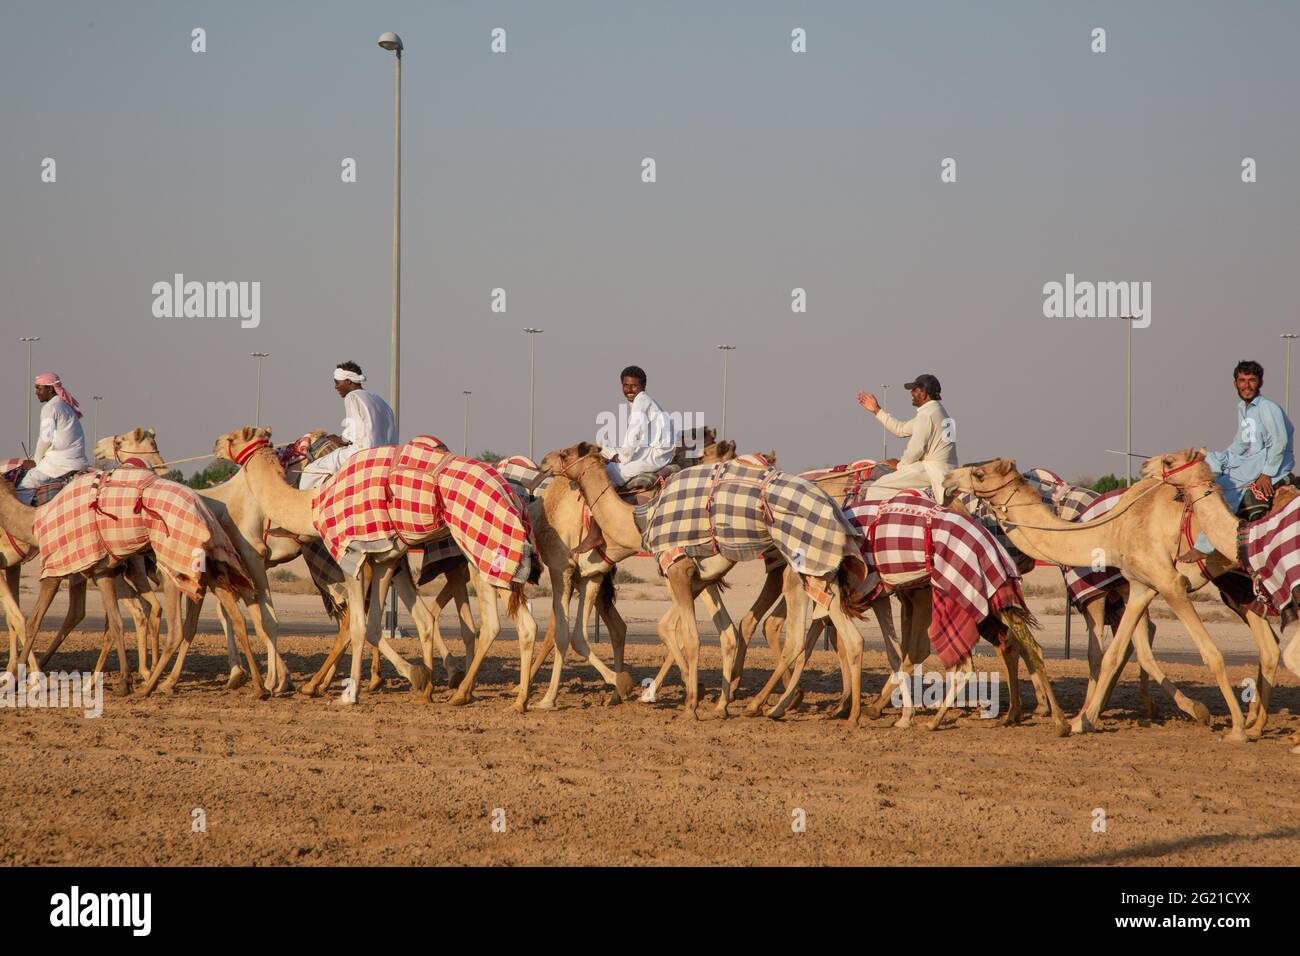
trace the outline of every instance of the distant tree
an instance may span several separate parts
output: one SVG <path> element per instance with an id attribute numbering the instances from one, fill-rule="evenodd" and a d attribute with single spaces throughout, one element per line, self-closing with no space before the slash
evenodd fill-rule
<path id="1" fill-rule="evenodd" d="M 195 473 L 185 483 L 195 489 L 206 489 L 226 481 L 238 471 L 238 467 L 231 461 L 224 459 L 219 459 L 208 467 Z"/>
<path id="2" fill-rule="evenodd" d="M 170 469 L 165 476 L 165 479 L 171 481 L 182 484 L 187 483 L 183 473 L 180 469 Z"/>
<path id="3" fill-rule="evenodd" d="M 1106 474 L 1088 486 L 1100 494 L 1128 486 L 1128 480 L 1119 478 L 1113 474 Z"/>
<path id="4" fill-rule="evenodd" d="M 492 464 L 499 462 L 505 456 L 490 450 L 485 449 L 477 454 L 477 460 Z"/>

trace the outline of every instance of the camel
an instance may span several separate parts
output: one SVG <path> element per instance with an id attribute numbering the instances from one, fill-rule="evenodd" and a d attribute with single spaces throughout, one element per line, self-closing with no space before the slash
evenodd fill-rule
<path id="1" fill-rule="evenodd" d="M 1239 546 L 1238 531 L 1245 523 L 1228 509 L 1221 489 L 1205 461 L 1205 449 L 1190 449 L 1151 458 L 1141 465 L 1142 478 L 1157 479 L 1178 489 L 1199 530 L 1204 532 L 1216 549 L 1219 567 L 1225 558 L 1236 564 Z M 1268 706 L 1280 658 L 1277 638 L 1269 625 L 1269 639 L 1257 641 L 1260 657 L 1256 694 L 1247 716 L 1247 729 L 1251 738 L 1260 736 L 1267 721 Z M 1276 513 L 1296 496 L 1295 488 L 1280 488 L 1270 508 L 1270 516 Z M 1222 592 L 1227 604 L 1241 615 L 1243 611 L 1226 592 Z M 1184 537 L 1195 538 L 1189 522 Z M 1294 740 L 1300 744 L 1300 731 Z M 1190 551 L 1192 543 L 1184 542 Z"/>
<path id="2" fill-rule="evenodd" d="M 115 581 L 121 573 L 131 573 L 129 561 L 124 567 L 102 562 L 80 573 L 99 588 L 111 641 L 116 646 L 119 665 L 119 677 L 115 685 L 115 692 L 124 696 L 131 692 L 131 674 L 127 661 Z M 38 509 L 21 503 L 9 482 L 0 481 L 0 526 L 23 547 L 41 546 L 35 527 Z M 24 661 L 33 651 L 41 619 L 60 583 L 62 576 L 42 577 L 35 613 L 26 626 L 28 637 L 19 653 Z M 224 605 L 233 606 L 236 600 L 229 578 L 232 572 L 218 561 L 202 572 L 199 583 L 200 588 L 212 588 Z M 180 616 L 180 590 L 168 579 L 165 604 L 169 633 L 169 646 L 182 639 Z M 160 673 L 165 659 L 160 658 L 154 665 L 145 686 L 149 690 Z M 252 656 L 241 621 L 237 633 L 251 666 Z M 260 678 L 253 665 L 255 691 L 263 695 Z M 149 584 L 137 581 L 136 587 L 150 591 Z"/>
<path id="3" fill-rule="evenodd" d="M 1222 654 L 1212 641 L 1187 595 L 1189 568 L 1176 566 L 1183 505 L 1176 497 L 1176 489 L 1156 479 L 1145 479 L 1130 487 L 1109 514 L 1090 522 L 1074 523 L 1057 517 L 1017 469 L 1014 460 L 995 459 L 953 470 L 945 481 L 945 489 L 970 493 L 987 502 L 1015 546 L 1031 557 L 1070 567 L 1089 567 L 1102 555 L 1106 566 L 1118 567 L 1129 583 L 1130 593 L 1119 630 L 1103 658 L 1099 688 L 1106 688 L 1130 641 L 1135 641 L 1140 664 L 1174 700 L 1178 707 L 1194 719 L 1210 726 L 1210 713 L 1203 704 L 1190 700 L 1166 678 L 1152 654 L 1145 629 L 1135 626 L 1158 592 L 1188 631 L 1226 700 L 1232 725 L 1224 740 L 1241 743 L 1248 739 L 1241 710 L 1226 675 Z M 1076 734 L 1094 729 L 1106 695 L 1095 690 L 1071 725 Z M 1258 645 L 1273 639 L 1267 623 L 1251 613 L 1248 620 Z"/>
<path id="4" fill-rule="evenodd" d="M 214 446 L 214 454 L 241 464 L 252 492 L 273 525 L 308 539 L 320 539 L 312 508 L 315 491 L 295 489 L 286 482 L 280 463 L 271 449 L 264 430 L 245 427 L 220 436 Z M 379 634 L 383 601 L 399 567 L 407 562 L 405 548 L 366 553 L 364 563 L 372 566 L 368 605 L 360 576 L 345 577 L 352 641 L 351 685 L 341 702 L 352 704 L 358 699 L 362 643 L 376 644 L 414 689 L 424 692 L 430 676 L 426 665 L 409 665 Z M 498 592 L 503 592 L 507 598 L 507 612 L 515 624 L 519 639 L 521 675 L 514 709 L 526 712 L 532 648 L 537 626 L 529 614 L 519 584 L 508 590 L 489 583 L 472 562 L 468 570 L 479 602 L 480 628 L 474 658 L 450 701 L 455 706 L 471 702 L 475 678 L 489 647 L 499 632 Z"/>
<path id="5" fill-rule="evenodd" d="M 657 624 L 657 633 L 683 675 L 686 686 L 685 712 L 693 718 L 698 716 L 698 656 L 699 636 L 695 626 L 694 599 L 709 585 L 718 583 L 736 563 L 720 554 L 699 561 L 676 561 L 667 568 L 666 582 L 673 605 Z M 576 482 L 608 542 L 619 549 L 638 552 L 643 538 L 634 518 L 634 507 L 607 493 L 612 489 L 597 447 L 585 442 L 548 454 L 540 465 L 545 472 Z M 828 611 L 844 644 L 852 692 L 850 721 L 856 724 L 859 713 L 862 638 L 847 616 L 860 610 L 844 601 L 843 590 L 832 594 Z M 788 669 L 794 668 L 785 692 L 766 716 L 779 720 L 791 705 L 804 664 L 804 649 L 800 639 L 785 644 L 790 650 L 762 692 L 744 712 L 751 717 L 759 714 L 759 707 Z M 807 577 L 789 566 L 783 572 L 782 591 L 791 610 L 791 634 L 803 639 L 806 604 L 803 590 Z M 723 685 L 716 712 L 724 718 L 727 714 L 736 649 L 735 635 L 729 627 L 721 633 L 723 657 Z M 671 479 L 668 486 L 690 472 L 690 468 Z"/>
<path id="6" fill-rule="evenodd" d="M 144 558 L 134 555 L 128 561 L 129 566 L 114 580 L 119 599 L 125 601 L 134 623 L 137 642 L 138 675 L 143 679 L 148 678 L 149 660 L 157 660 L 161 605 L 155 596 Z M 11 536 L 7 535 L 0 542 L 0 568 L 4 569 L 7 588 L 0 588 L 9 627 L 10 655 L 7 673 L 15 673 L 18 664 L 17 653 L 19 639 L 26 641 L 26 625 L 17 604 L 22 563 L 32 556 L 32 551 L 17 547 Z M 138 459 L 161 476 L 166 472 L 151 429 L 136 428 L 133 432 L 118 437 L 116 445 L 112 437 L 103 438 L 95 449 L 95 460 L 111 460 L 117 465 L 130 458 Z M 86 578 L 80 574 L 69 576 L 69 603 L 64 619 L 50 646 L 31 670 L 32 675 L 40 673 L 61 644 L 85 617 Z M 110 631 L 106 628 L 97 672 L 110 652 L 112 644 Z M 57 586 L 33 617 L 42 621 L 49 604 L 57 593 Z"/>
<path id="7" fill-rule="evenodd" d="M 614 688 L 612 698 L 615 703 L 632 692 L 631 676 L 624 668 L 626 624 L 614 604 L 614 567 L 641 550 L 620 548 L 599 540 L 600 527 L 594 516 L 587 512 L 593 528 L 583 528 L 584 502 L 579 488 L 573 481 L 553 478 L 529 507 L 529 515 L 539 553 L 551 576 L 553 613 L 542 644 L 533 662 L 534 678 L 551 652 L 559 647 L 553 666 L 551 682 L 539 708 L 555 707 L 564 655 L 569 641 L 567 607 L 571 596 L 577 592 L 577 629 L 572 636 L 573 648 Z M 591 614 L 598 612 L 608 628 L 615 662 L 611 671 L 603 664 L 587 642 Z M 694 461 L 705 464 L 735 458 L 735 441 L 710 442 Z M 714 585 L 704 591 L 704 600 L 720 630 L 732 626 Z M 673 659 L 667 654 L 663 666 L 645 697 L 653 697 Z M 770 460 L 775 461 L 775 452 L 769 452 Z M 685 462 L 685 449 L 679 449 Z"/>

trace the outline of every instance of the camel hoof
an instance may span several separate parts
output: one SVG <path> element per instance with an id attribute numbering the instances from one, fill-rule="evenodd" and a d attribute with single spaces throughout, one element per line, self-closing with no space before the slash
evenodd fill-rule
<path id="1" fill-rule="evenodd" d="M 904 715 L 898 718 L 893 725 L 894 728 L 899 729 L 908 729 L 912 726 L 913 717 Z"/>
<path id="2" fill-rule="evenodd" d="M 636 686 L 632 675 L 626 671 L 621 671 L 616 674 L 614 685 L 620 697 L 629 698 L 633 695 Z"/>
<path id="3" fill-rule="evenodd" d="M 925 723 L 924 728 L 925 732 L 932 732 L 938 730 L 940 725 L 939 719 L 937 718 Z"/>
<path id="4" fill-rule="evenodd" d="M 1248 743 L 1248 738 L 1244 730 L 1229 731 L 1222 739 L 1226 742 L 1233 743 Z"/>
<path id="5" fill-rule="evenodd" d="M 466 673 L 463 667 L 456 665 L 449 669 L 448 678 L 448 687 L 453 690 L 457 689 L 464 678 Z"/>
<path id="6" fill-rule="evenodd" d="M 1210 712 L 1207 706 L 1198 701 L 1192 704 L 1193 715 L 1195 720 L 1204 726 L 1209 727 L 1212 721 Z"/>
<path id="7" fill-rule="evenodd" d="M 1294 754 L 1300 755 L 1300 745 L 1297 745 L 1291 748 L 1290 752 Z"/>
<path id="8" fill-rule="evenodd" d="M 114 695 L 124 697 L 130 696 L 132 691 L 131 687 L 131 683 L 129 679 L 120 679 L 114 682 Z"/>
<path id="9" fill-rule="evenodd" d="M 276 689 L 276 694 L 286 696 L 292 695 L 296 691 L 296 687 L 292 680 L 286 678 Z"/>
<path id="10" fill-rule="evenodd" d="M 367 684 L 367 690 L 372 693 L 376 692 L 382 688 L 385 683 L 381 675 L 371 675 Z"/>
<path id="11" fill-rule="evenodd" d="M 225 690 L 230 691 L 235 690 L 245 685 L 249 679 L 248 673 L 242 667 L 234 667 L 231 670 L 225 686 Z"/>
<path id="12" fill-rule="evenodd" d="M 539 710 L 546 710 L 548 711 L 557 709 L 556 700 L 545 697 L 534 705 L 535 708 Z"/>
<path id="13" fill-rule="evenodd" d="M 261 689 L 254 687 L 250 695 L 255 700 L 264 701 L 270 699 L 271 695 L 271 691 L 264 686 Z"/>
<path id="14" fill-rule="evenodd" d="M 320 692 L 316 684 L 312 682 L 310 682 L 298 688 L 298 693 L 303 696 L 312 697 L 318 697 Z"/>
<path id="15" fill-rule="evenodd" d="M 528 705 L 526 700 L 516 700 L 512 705 L 512 709 L 517 713 L 522 715 L 526 713 L 528 709 Z"/>
<path id="16" fill-rule="evenodd" d="M 869 718 L 875 720 L 880 719 L 883 715 L 883 707 L 874 703 L 863 708 L 862 713 Z"/>
<path id="17" fill-rule="evenodd" d="M 797 688 L 786 709 L 797 709 L 803 700 L 803 691 Z"/>
<path id="18" fill-rule="evenodd" d="M 161 692 L 169 696 L 175 695 L 176 685 L 174 681 L 166 681 L 159 685 L 158 688 Z"/>
<path id="19" fill-rule="evenodd" d="M 1056 736 L 1063 738 L 1067 737 L 1071 735 L 1071 727 L 1064 719 L 1058 719 L 1055 723 L 1055 728 Z"/>
<path id="20" fill-rule="evenodd" d="M 1094 729 L 1090 721 L 1088 721 L 1084 715 L 1080 714 L 1072 721 L 1070 725 L 1072 733 L 1077 734 L 1085 734 L 1093 731 Z"/>
<path id="21" fill-rule="evenodd" d="M 466 693 L 462 693 L 459 691 L 451 697 L 449 703 L 453 706 L 463 706 L 468 704 L 474 699 L 472 694 Z"/>
<path id="22" fill-rule="evenodd" d="M 742 715 L 746 717 L 759 717 L 761 712 L 757 702 L 753 702 L 746 706 L 742 712 Z"/>

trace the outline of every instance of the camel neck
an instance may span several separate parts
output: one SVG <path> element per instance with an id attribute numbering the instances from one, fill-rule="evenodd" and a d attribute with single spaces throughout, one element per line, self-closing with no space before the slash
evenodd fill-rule
<path id="1" fill-rule="evenodd" d="M 1237 533 L 1239 525 L 1238 520 L 1228 508 L 1219 489 L 1212 485 L 1208 492 L 1199 489 L 1183 488 L 1184 495 L 1191 497 L 1193 513 L 1197 523 L 1218 552 L 1235 560 L 1238 548 Z"/>
<path id="2" fill-rule="evenodd" d="M 38 544 L 34 531 L 36 508 L 26 505 L 17 498 L 16 494 L 8 483 L 0 481 L 0 526 L 19 543 L 25 546 L 34 546 Z"/>
<path id="3" fill-rule="evenodd" d="M 1011 541 L 1018 549 L 1034 559 L 1071 567 L 1089 567 L 1096 562 L 1098 549 L 1110 551 L 1113 537 L 1111 524 L 1098 522 L 1078 523 L 1062 519 L 1051 510 L 1028 482 L 1019 479 L 1009 487 L 1007 496 L 998 504 L 990 501 L 992 510 Z M 1118 554 L 1104 559 L 1107 565 L 1117 564 Z"/>
<path id="4" fill-rule="evenodd" d="M 264 447 L 257 450 L 243 467 L 251 490 L 259 505 L 273 525 L 299 535 L 320 537 L 312 519 L 312 506 L 314 491 L 297 489 L 286 482 L 281 468 L 272 449 Z"/>
<path id="5" fill-rule="evenodd" d="M 613 490 L 606 469 L 598 458 L 594 465 L 588 466 L 578 477 L 578 485 L 608 543 L 618 548 L 639 552 L 641 544 L 641 535 L 636 525 L 633 506 L 623 502 Z"/>

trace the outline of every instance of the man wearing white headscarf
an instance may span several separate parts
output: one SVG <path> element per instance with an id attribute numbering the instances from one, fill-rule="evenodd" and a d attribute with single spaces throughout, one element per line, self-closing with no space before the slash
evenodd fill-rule
<path id="1" fill-rule="evenodd" d="M 31 504 L 37 488 L 62 477 L 88 469 L 90 465 L 86 451 L 84 433 L 80 421 L 82 413 L 74 397 L 66 390 L 57 374 L 46 372 L 34 378 L 34 391 L 42 406 L 38 441 L 32 458 L 25 462 L 29 470 L 18 485 L 18 496 L 25 504 Z"/>
<path id="2" fill-rule="evenodd" d="M 333 376 L 335 390 L 344 400 L 345 417 L 342 423 L 342 434 L 333 438 L 346 442 L 344 446 L 306 465 L 300 479 L 300 489 L 308 489 L 320 486 L 341 469 L 353 455 L 366 448 L 397 444 L 397 431 L 393 412 L 390 406 L 379 396 L 362 388 L 366 378 L 357 362 L 348 361 L 340 364 L 335 368 Z"/>

